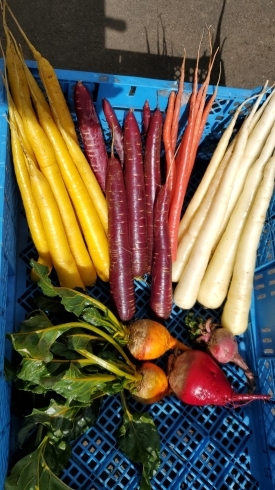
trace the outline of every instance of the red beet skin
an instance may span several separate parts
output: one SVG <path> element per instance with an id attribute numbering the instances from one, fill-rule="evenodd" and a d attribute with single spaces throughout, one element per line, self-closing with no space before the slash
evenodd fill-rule
<path id="1" fill-rule="evenodd" d="M 134 277 L 140 277 L 147 273 L 148 264 L 147 247 L 147 236 L 146 213 L 145 194 L 144 171 L 143 166 L 142 145 L 140 131 L 132 109 L 126 114 L 124 129 L 124 171 L 125 185 L 129 217 L 129 229 L 130 243 L 132 254 L 132 264 Z"/>
<path id="2" fill-rule="evenodd" d="M 110 291 L 118 312 L 119 317 L 123 321 L 127 321 L 133 318 L 136 308 L 134 287 L 129 239 L 127 203 L 122 168 L 118 159 L 111 157 L 108 162 L 106 184 L 106 195 L 108 210 L 108 238 L 110 258 Z"/>
<path id="3" fill-rule="evenodd" d="M 120 160 L 122 168 L 124 164 L 124 151 L 123 136 L 123 132 L 121 128 L 118 120 L 114 110 L 110 103 L 107 99 L 103 99 L 102 102 L 103 111 L 106 118 L 107 123 L 110 129 L 114 143 L 114 147 Z"/>
<path id="4" fill-rule="evenodd" d="M 180 400 L 187 404 L 199 406 L 210 405 L 218 405 L 223 406 L 228 405 L 239 406 L 242 402 L 247 403 L 256 399 L 269 400 L 271 396 L 267 395 L 238 394 L 234 392 L 228 380 L 223 372 L 212 358 L 207 353 L 193 350 L 184 352 L 180 356 L 169 359 L 170 371 L 168 377 L 171 389 Z"/>
<path id="5" fill-rule="evenodd" d="M 150 273 L 152 265 L 153 241 L 154 215 L 153 217 L 154 205 L 157 191 L 161 186 L 160 165 L 161 141 L 162 129 L 162 113 L 157 109 L 152 116 L 146 138 L 144 162 L 144 173 L 145 183 L 146 205 L 147 232 L 148 248 L 148 273 Z"/>
<path id="6" fill-rule="evenodd" d="M 172 308 L 172 263 L 170 238 L 168 226 L 168 213 L 170 197 L 169 187 L 166 183 L 158 192 L 156 198 L 154 210 L 154 226 L 153 249 L 153 259 L 151 275 L 152 280 L 151 285 L 151 290 L 149 304 L 153 312 L 160 318 L 166 319 L 170 316 Z"/>
<path id="7" fill-rule="evenodd" d="M 106 176 L 108 157 L 102 131 L 98 117 L 94 106 L 92 97 L 87 88 L 79 81 L 74 88 L 74 103 L 80 131 L 87 159 L 104 193 L 105 192 Z"/>
<path id="8" fill-rule="evenodd" d="M 232 361 L 238 352 L 238 345 L 236 340 L 229 330 L 228 332 L 226 329 L 221 328 L 215 330 L 212 334 L 208 344 L 208 349 L 216 360 L 221 363 L 227 363 Z"/>

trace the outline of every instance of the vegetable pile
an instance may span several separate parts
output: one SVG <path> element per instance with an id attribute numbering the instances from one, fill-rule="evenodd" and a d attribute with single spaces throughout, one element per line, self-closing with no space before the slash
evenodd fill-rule
<path id="1" fill-rule="evenodd" d="M 235 393 L 225 375 L 216 362 L 206 353 L 191 349 L 173 339 L 162 325 L 150 320 L 140 320 L 127 327 L 118 320 L 109 309 L 97 300 L 81 292 L 51 284 L 47 267 L 32 261 L 32 265 L 42 292 L 52 301 L 39 300 L 47 314 L 40 308 L 34 311 L 21 323 L 19 331 L 8 335 L 17 354 L 17 362 L 9 368 L 10 377 L 14 382 L 16 389 L 25 393 L 32 392 L 31 412 L 25 415 L 25 420 L 19 434 L 21 460 L 17 460 L 6 481 L 6 490 L 32 489 L 33 482 L 41 489 L 49 479 L 56 489 L 68 488 L 58 477 L 71 455 L 70 442 L 87 430 L 88 426 L 96 422 L 102 397 L 120 393 L 124 414 L 117 438 L 118 445 L 130 459 L 143 465 L 140 489 L 150 489 L 150 478 L 155 474 L 160 462 L 160 439 L 152 417 L 148 414 L 130 413 L 126 399 L 129 395 L 143 404 L 153 404 L 174 393 L 184 403 L 200 406 L 209 404 L 227 406 L 236 406 L 255 400 L 269 400 L 271 395 Z M 159 365 L 149 361 L 171 349 L 176 349 L 168 358 L 167 374 Z M 63 315 L 66 311 L 66 323 L 58 323 L 56 313 Z M 56 417 L 61 417 L 59 428 L 55 426 Z M 51 312 L 55 314 L 55 324 L 50 319 Z M 138 450 L 132 451 L 133 446 L 141 446 Z M 140 332 L 143 325 L 142 336 L 140 340 Z"/>
<path id="2" fill-rule="evenodd" d="M 141 125 L 133 108 L 128 109 L 121 124 L 109 100 L 103 98 L 102 107 L 109 129 L 111 148 L 105 138 L 93 96 L 81 80 L 75 84 L 73 98 L 77 121 L 75 125 L 53 67 L 32 45 L 5 1 L 2 6 L 6 42 L 4 83 L 7 95 L 13 164 L 29 229 L 37 254 L 30 262 L 32 278 L 44 295 L 37 307 L 19 326 L 19 331 L 8 335 L 14 350 L 14 366 L 6 366 L 17 390 L 25 396 L 32 392 L 32 404 L 19 435 L 20 451 L 6 482 L 6 490 L 15 490 L 52 487 L 58 490 L 68 488 L 58 477 L 70 458 L 72 442 L 96 422 L 103 397 L 119 394 L 124 417 L 117 436 L 117 445 L 133 462 L 142 464 L 141 489 L 147 490 L 160 462 L 160 439 L 153 420 L 148 414 L 130 413 L 126 398 L 131 397 L 144 404 L 152 404 L 174 395 L 185 404 L 236 407 L 254 400 L 269 400 L 269 395 L 255 393 L 255 377 L 239 353 L 236 337 L 247 329 L 257 249 L 274 186 L 275 168 L 275 90 L 264 89 L 238 107 L 221 136 L 208 166 L 190 202 L 183 213 L 188 187 L 207 120 L 216 97 L 219 80 L 211 96 L 207 96 L 211 73 L 217 52 L 212 52 L 211 33 L 209 29 L 210 62 L 204 83 L 198 85 L 200 43 L 192 90 L 186 109 L 187 123 L 182 123 L 182 103 L 184 91 L 185 52 L 177 91 L 170 91 L 165 112 L 158 107 L 151 109 L 148 100 L 143 101 Z M 189 327 L 191 347 L 174 338 L 163 324 L 171 315 L 173 302 L 184 310 L 192 309 L 196 302 L 209 309 L 222 308 L 220 325 L 187 315 L 182 329 Z M 9 29 L 5 18 L 8 10 L 37 62 L 42 91 L 26 64 L 20 46 Z M 248 382 L 248 393 L 235 393 L 219 364 L 233 363 L 243 370 Z M 148 302 L 152 319 L 138 318 L 135 285 L 143 277 L 151 289 Z M 93 297 L 93 287 L 98 279 L 109 284 L 112 310 Z M 240 125 L 240 117 L 248 103 L 251 109 Z"/>

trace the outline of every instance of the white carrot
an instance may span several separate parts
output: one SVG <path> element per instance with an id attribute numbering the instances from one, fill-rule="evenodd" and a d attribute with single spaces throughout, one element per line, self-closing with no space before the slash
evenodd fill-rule
<path id="1" fill-rule="evenodd" d="M 274 84 L 270 87 L 269 88 L 270 92 L 261 106 L 257 111 L 254 116 L 250 124 L 249 129 L 249 133 L 250 135 L 252 131 L 256 125 L 258 121 L 262 115 L 265 109 L 271 98 L 273 93 L 272 90 L 274 86 Z M 267 87 L 268 83 L 268 81 L 267 80 L 263 88 L 264 89 Z"/>
<path id="2" fill-rule="evenodd" d="M 172 263 L 172 282 L 178 282 L 188 261 L 192 251 L 193 246 L 199 233 L 215 195 L 224 170 L 232 154 L 238 135 L 232 140 L 224 155 L 224 150 L 228 142 L 238 116 L 242 108 L 247 102 L 256 97 L 254 96 L 242 103 L 236 111 L 234 116 L 230 124 L 225 131 L 215 151 L 201 182 L 190 203 L 182 219 L 180 226 L 179 241 L 176 260 Z M 259 113 L 262 114 L 262 107 L 266 105 L 266 101 L 253 117 L 248 127 L 248 133 L 252 131 L 259 118 Z M 266 83 L 256 102 L 254 109 L 256 109 L 264 93 L 267 83 Z"/>
<path id="3" fill-rule="evenodd" d="M 243 156 L 247 141 L 249 125 L 256 111 L 257 106 L 255 103 L 253 108 L 241 127 L 231 159 L 224 173 L 217 192 L 215 200 L 212 203 L 200 233 L 194 245 L 190 258 L 176 287 L 174 293 L 174 301 L 176 305 L 184 309 L 188 309 L 192 308 L 196 301 L 201 282 L 205 272 L 210 257 L 214 242 L 222 224 L 223 220 L 234 184 L 236 174 Z"/>
<path id="4" fill-rule="evenodd" d="M 236 176 L 236 180 L 230 199 L 224 218 L 222 225 L 213 246 L 214 251 L 219 242 L 228 222 L 229 218 L 241 192 L 249 169 L 259 156 L 274 123 L 275 119 L 275 90 L 273 90 L 265 109 L 250 135 L 248 139 L 244 154 Z"/>
<path id="5" fill-rule="evenodd" d="M 187 229 L 193 217 L 201 203 L 210 186 L 216 171 L 224 156 L 228 146 L 229 141 L 231 137 L 238 117 L 245 104 L 246 104 L 257 96 L 256 107 L 257 108 L 265 91 L 266 83 L 260 95 L 254 96 L 244 101 L 236 110 L 230 123 L 223 133 L 221 139 L 220 139 L 207 168 L 202 179 L 183 216 L 180 223 L 178 236 L 179 242 Z M 250 123 L 253 124 L 253 118 Z M 256 118 L 256 113 L 254 117 Z"/>
<path id="6" fill-rule="evenodd" d="M 232 155 L 234 145 L 231 145 L 228 149 L 219 166 L 206 193 L 192 219 L 184 233 L 179 243 L 177 251 L 177 257 L 172 266 L 172 282 L 178 282 L 189 259 L 195 242 L 198 236 L 217 191 L 220 182 L 224 171 Z"/>
<path id="7" fill-rule="evenodd" d="M 275 147 L 275 123 L 272 129 L 260 156 L 248 172 L 243 190 L 230 217 L 227 227 L 209 263 L 199 289 L 198 300 L 205 307 L 214 309 L 220 307 L 226 297 L 233 271 L 237 249 L 243 229 L 245 225 L 248 214 L 262 179 L 264 168 L 271 157 Z"/>
<path id="8" fill-rule="evenodd" d="M 273 192 L 274 187 L 275 167 L 275 156 L 272 156 L 265 168 L 263 178 L 256 195 L 250 211 L 238 246 L 232 279 L 227 298 L 222 315 L 221 324 L 235 335 L 240 335 L 247 329 L 253 284 L 253 278 L 257 254 L 257 250 L 267 211 Z"/>

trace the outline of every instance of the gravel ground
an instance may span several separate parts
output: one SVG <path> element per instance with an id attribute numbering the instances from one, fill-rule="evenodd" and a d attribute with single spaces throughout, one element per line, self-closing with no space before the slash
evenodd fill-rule
<path id="1" fill-rule="evenodd" d="M 264 83 L 267 79 L 273 84 L 275 80 L 275 2 L 271 0 L 169 0 L 157 0 L 150 2 L 142 0 L 10 0 L 9 3 L 32 42 L 56 68 L 62 68 L 164 79 L 175 79 L 177 75 L 184 48 L 187 54 L 187 78 L 192 76 L 199 42 L 204 30 L 200 61 L 202 75 L 207 65 L 209 52 L 208 48 L 207 27 L 212 26 L 215 47 L 220 47 L 211 82 L 216 83 L 221 62 L 221 85 L 246 88 L 251 88 Z M 25 57 L 30 58 L 28 50 L 24 48 Z"/>

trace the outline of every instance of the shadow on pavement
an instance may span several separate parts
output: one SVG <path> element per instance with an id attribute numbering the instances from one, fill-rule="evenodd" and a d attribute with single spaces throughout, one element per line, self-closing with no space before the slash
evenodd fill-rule
<path id="1" fill-rule="evenodd" d="M 166 80 L 178 80 L 182 57 L 168 55 L 165 25 L 161 17 L 158 18 L 157 47 L 155 54 L 151 52 L 148 36 L 145 28 L 147 53 L 131 52 L 126 49 L 121 50 L 106 48 L 105 32 L 106 28 L 123 33 L 127 28 L 127 24 L 124 20 L 108 17 L 106 13 L 106 5 L 105 0 L 98 2 L 83 0 L 80 7 L 77 0 L 70 1 L 70 7 L 64 8 L 65 2 L 45 2 L 41 0 L 29 0 L 29 9 L 22 8 L 22 4 L 14 0 L 10 0 L 9 4 L 29 38 L 35 46 L 51 63 L 55 68 L 59 68 L 121 75 L 125 75 Z M 215 33 L 213 41 L 213 52 L 219 46 L 219 51 L 214 65 L 210 83 L 216 85 L 221 65 L 220 86 L 226 85 L 225 69 L 222 58 L 222 51 L 225 40 L 221 40 L 221 27 L 227 0 L 223 0 L 218 25 L 212 26 Z M 199 76 L 199 82 L 203 82 L 209 62 L 209 56 L 205 51 L 201 56 L 199 62 L 200 71 Z M 187 58 L 186 63 L 186 81 L 193 81 L 193 75 L 196 63 L 196 59 Z M 21 39 L 16 28 L 8 15 L 8 22 L 17 39 Z M 25 45 L 24 52 L 25 58 L 32 59 Z M 0 33 L 3 38 L 2 25 L 0 27 Z"/>
<path id="2" fill-rule="evenodd" d="M 147 53 L 134 53 L 126 50 L 104 49 L 104 60 L 101 61 L 101 71 L 121 75 L 129 75 L 150 78 L 168 80 L 175 80 L 179 78 L 181 63 L 182 65 L 182 57 L 176 57 L 168 55 L 165 26 L 160 15 L 159 18 L 160 30 L 158 26 L 157 37 L 157 54 L 151 53 L 150 45 L 146 28 L 145 30 L 147 49 Z M 213 50 L 213 54 L 219 48 L 213 68 L 210 83 L 216 85 L 220 72 L 220 85 L 225 87 L 226 83 L 225 69 L 222 57 L 222 52 L 226 38 L 222 42 L 221 35 L 221 28 L 226 2 L 226 0 L 224 0 L 219 18 L 218 24 L 215 30 L 216 34 L 212 40 Z M 199 60 L 199 84 L 205 79 L 209 63 L 209 56 L 205 50 Z M 192 82 L 197 59 L 186 58 L 185 69 L 186 73 L 185 78 L 185 82 Z"/>

